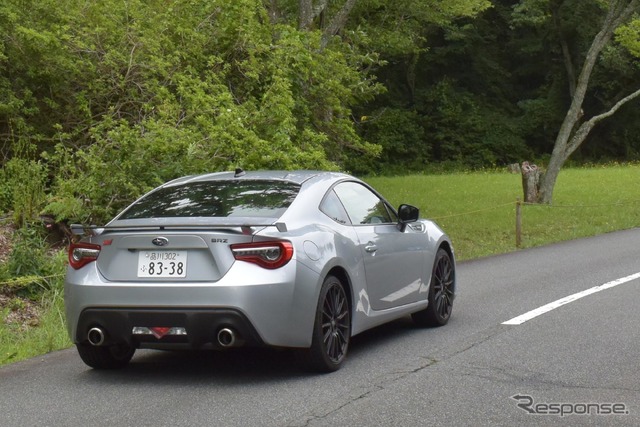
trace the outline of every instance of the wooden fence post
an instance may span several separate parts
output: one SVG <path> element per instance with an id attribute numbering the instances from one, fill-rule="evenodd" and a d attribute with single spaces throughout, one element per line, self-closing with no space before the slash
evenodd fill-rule
<path id="1" fill-rule="evenodd" d="M 520 199 L 518 198 L 516 202 L 516 248 L 520 248 L 521 247 L 522 239 L 521 232 L 522 234 L 522 223 L 521 206 L 522 204 Z"/>

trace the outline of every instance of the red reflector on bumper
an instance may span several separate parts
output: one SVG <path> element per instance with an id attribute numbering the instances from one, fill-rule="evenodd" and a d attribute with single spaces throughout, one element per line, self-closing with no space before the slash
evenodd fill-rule
<path id="1" fill-rule="evenodd" d="M 152 327 L 148 329 L 152 332 L 152 334 L 158 339 L 160 339 L 166 335 L 168 334 L 171 329 L 171 327 Z"/>

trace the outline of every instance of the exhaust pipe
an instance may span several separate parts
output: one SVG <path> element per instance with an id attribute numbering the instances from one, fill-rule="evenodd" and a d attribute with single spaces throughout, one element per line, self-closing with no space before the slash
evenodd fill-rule
<path id="1" fill-rule="evenodd" d="M 237 339 L 234 330 L 227 328 L 223 328 L 218 331 L 217 338 L 218 342 L 221 346 L 226 348 L 233 347 L 236 343 Z"/>
<path id="2" fill-rule="evenodd" d="M 90 344 L 94 346 L 99 346 L 103 344 L 105 340 L 105 334 L 103 330 L 102 329 L 98 327 L 93 327 L 95 328 L 90 329 L 87 335 L 87 338 Z"/>

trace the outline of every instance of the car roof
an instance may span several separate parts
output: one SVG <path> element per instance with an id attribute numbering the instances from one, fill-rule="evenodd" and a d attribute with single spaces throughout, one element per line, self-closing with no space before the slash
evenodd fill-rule
<path id="1" fill-rule="evenodd" d="M 275 170 L 245 171 L 240 168 L 235 171 L 231 171 L 211 173 L 181 177 L 167 183 L 162 187 L 178 185 L 194 182 L 220 181 L 231 180 L 278 180 L 292 182 L 298 184 L 302 184 L 309 180 L 317 177 L 327 179 L 334 179 L 353 178 L 348 175 L 343 173 L 322 171 L 306 170 L 297 170 L 293 171 Z"/>

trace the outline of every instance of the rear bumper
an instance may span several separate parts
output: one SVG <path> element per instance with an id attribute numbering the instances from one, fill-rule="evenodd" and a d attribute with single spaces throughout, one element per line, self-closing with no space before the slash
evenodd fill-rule
<path id="1" fill-rule="evenodd" d="M 292 262 L 282 268 L 275 270 L 267 270 L 248 264 L 237 270 L 232 267 L 222 280 L 215 282 L 170 282 L 158 283 L 108 282 L 100 274 L 94 265 L 90 264 L 79 270 L 69 268 L 65 282 L 65 305 L 68 333 L 74 343 L 87 342 L 87 332 L 91 327 L 100 326 L 113 339 L 129 342 L 143 347 L 164 348 L 199 348 L 212 342 L 220 327 L 229 326 L 237 330 L 248 344 L 265 345 L 283 347 L 310 347 L 315 313 L 321 282 L 318 274 L 299 263 Z M 133 336 L 133 327 L 181 327 L 186 329 L 187 336 L 167 336 L 157 339 L 153 336 Z"/>
<path id="2" fill-rule="evenodd" d="M 255 329 L 246 317 L 241 313 L 235 310 L 223 309 L 186 309 L 182 308 L 168 309 L 89 308 L 80 313 L 76 331 L 75 342 L 86 342 L 89 330 L 97 327 L 104 331 L 104 345 L 125 343 L 136 348 L 183 348 L 196 349 L 208 347 L 221 348 L 218 337 L 218 333 L 225 328 L 232 330 L 237 336 L 236 341 L 245 345 L 256 346 L 265 345 Z M 135 333 L 134 330 L 147 329 L 156 327 L 183 329 L 185 333 L 157 336 L 151 333 Z"/>

